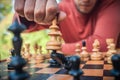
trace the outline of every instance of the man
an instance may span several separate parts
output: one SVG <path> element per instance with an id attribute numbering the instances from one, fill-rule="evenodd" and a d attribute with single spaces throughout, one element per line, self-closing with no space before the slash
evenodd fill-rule
<path id="1" fill-rule="evenodd" d="M 56 0 L 15 0 L 15 9 L 18 15 L 23 17 L 20 17 L 21 22 L 27 25 L 28 27 L 28 31 L 31 32 L 37 30 L 43 29 L 44 28 L 48 28 L 47 24 L 51 23 L 51 21 L 57 16 L 55 15 L 59 13 L 59 14 L 58 18 L 60 30 L 62 33 L 63 39 L 65 40 L 66 44 L 62 45 L 62 51 L 65 53 L 71 54 L 74 53 L 76 43 L 81 43 L 82 40 L 86 40 L 87 44 L 88 51 L 92 51 L 92 45 L 94 40 L 97 39 L 99 40 L 101 45 L 100 50 L 102 51 L 106 51 L 106 39 L 109 38 L 114 38 L 116 45 L 117 43 L 118 36 L 120 32 L 120 15 L 119 17 L 120 11 L 120 0 L 62 0 L 58 7 Z"/>

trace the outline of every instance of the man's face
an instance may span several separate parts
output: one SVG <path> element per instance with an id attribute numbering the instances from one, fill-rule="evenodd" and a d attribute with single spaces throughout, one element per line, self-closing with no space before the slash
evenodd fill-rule
<path id="1" fill-rule="evenodd" d="M 91 12 L 95 5 L 97 1 L 98 0 L 74 0 L 76 6 L 78 11 L 84 14 L 87 14 Z"/>

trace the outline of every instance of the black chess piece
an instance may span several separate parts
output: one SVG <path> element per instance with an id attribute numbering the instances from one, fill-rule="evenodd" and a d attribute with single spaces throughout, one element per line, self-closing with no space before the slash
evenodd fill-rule
<path id="1" fill-rule="evenodd" d="M 27 80 L 25 79 L 29 78 L 29 74 L 23 70 L 23 68 L 26 64 L 26 63 L 25 59 L 23 59 L 20 52 L 21 52 L 22 40 L 21 36 L 20 35 L 21 32 L 26 29 L 25 25 L 21 24 L 20 25 L 18 21 L 17 18 L 14 22 L 8 29 L 10 31 L 14 34 L 14 36 L 12 40 L 14 50 L 16 55 L 12 57 L 11 63 L 15 70 L 16 71 L 10 72 L 9 76 L 9 80 Z"/>
<path id="2" fill-rule="evenodd" d="M 8 64 L 8 70 L 14 70 L 14 68 L 11 62 L 9 63 Z M 12 56 L 10 58 L 12 61 L 12 57 L 16 56 L 15 55 L 15 50 L 13 49 L 11 50 L 10 51 Z"/>
<path id="3" fill-rule="evenodd" d="M 112 75 L 115 76 L 115 80 L 120 80 L 120 54 L 114 54 L 111 59 L 113 67 L 113 69 L 111 71 Z"/>
<path id="4" fill-rule="evenodd" d="M 63 63 L 61 55 L 63 54 L 61 54 L 56 52 L 56 50 L 52 50 L 51 56 L 52 60 L 48 61 L 50 62 L 50 66 L 53 67 L 61 67 Z"/>
<path id="5" fill-rule="evenodd" d="M 82 46 L 85 47 L 86 47 L 86 41 L 84 39 L 82 42 Z"/>
<path id="6" fill-rule="evenodd" d="M 71 68 L 69 72 L 69 74 L 73 76 L 74 78 L 74 80 L 80 80 L 80 76 L 84 73 L 83 72 L 80 68 L 80 57 L 78 56 L 71 56 L 69 60 L 70 65 L 68 65 L 72 67 Z"/>

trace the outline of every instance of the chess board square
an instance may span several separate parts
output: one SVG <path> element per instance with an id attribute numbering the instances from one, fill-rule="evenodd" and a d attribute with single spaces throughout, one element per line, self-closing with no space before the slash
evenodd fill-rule
<path id="1" fill-rule="evenodd" d="M 49 66 L 49 64 L 47 63 L 40 63 L 42 64 L 37 64 L 30 67 L 34 68 L 44 68 Z"/>
<path id="2" fill-rule="evenodd" d="M 82 76 L 81 75 L 80 80 L 103 80 L 103 77 L 93 76 Z"/>
<path id="3" fill-rule="evenodd" d="M 82 68 L 85 69 L 103 69 L 103 65 L 86 65 Z"/>
<path id="4" fill-rule="evenodd" d="M 68 70 L 64 69 L 60 69 L 59 71 L 54 74 L 68 74 Z"/>
<path id="5" fill-rule="evenodd" d="M 86 64 L 98 65 L 101 65 L 99 64 L 103 65 L 104 63 L 104 61 L 87 61 Z"/>
<path id="6" fill-rule="evenodd" d="M 115 78 L 113 77 L 103 77 L 103 80 L 115 80 Z"/>
<path id="7" fill-rule="evenodd" d="M 53 75 L 51 74 L 33 74 L 30 78 L 29 80 L 47 80 L 48 78 L 49 77 Z"/>
<path id="8" fill-rule="evenodd" d="M 38 71 L 42 69 L 43 68 L 28 68 L 24 69 L 24 70 L 30 73 L 33 72 L 31 73 Z"/>
<path id="9" fill-rule="evenodd" d="M 54 75 L 47 79 L 48 80 L 73 80 L 73 77 L 70 75 L 64 75 L 54 74 Z"/>
<path id="10" fill-rule="evenodd" d="M 37 74 L 42 73 L 46 73 L 53 74 L 60 70 L 60 68 L 44 68 L 34 73 L 39 73 Z"/>
<path id="11" fill-rule="evenodd" d="M 80 64 L 80 68 L 83 68 L 84 66 L 84 64 Z"/>
<path id="12" fill-rule="evenodd" d="M 106 64 L 104 66 L 104 70 L 111 70 L 113 68 L 112 65 Z"/>
<path id="13" fill-rule="evenodd" d="M 87 76 L 99 76 L 97 77 L 102 76 L 103 76 L 103 70 L 101 69 L 97 70 L 99 69 L 83 69 L 84 74 L 82 75 Z"/>
<path id="14" fill-rule="evenodd" d="M 104 64 L 109 64 L 105 59 Z"/>
<path id="15" fill-rule="evenodd" d="M 79 64 L 84 64 L 88 61 L 81 61 L 81 63 Z"/>
<path id="16" fill-rule="evenodd" d="M 112 75 L 110 71 L 111 70 L 104 70 L 103 75 L 106 76 L 112 76 Z"/>

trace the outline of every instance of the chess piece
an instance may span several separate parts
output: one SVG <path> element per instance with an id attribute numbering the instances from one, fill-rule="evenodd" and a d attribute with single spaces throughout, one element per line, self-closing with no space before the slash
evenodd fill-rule
<path id="1" fill-rule="evenodd" d="M 36 64 L 40 64 L 40 63 L 44 62 L 44 56 L 41 54 L 37 54 L 36 59 L 35 57 L 36 63 Z"/>
<path id="2" fill-rule="evenodd" d="M 85 61 L 89 59 L 89 53 L 87 52 L 86 43 L 85 41 L 82 41 L 82 52 L 80 54 L 81 60 Z"/>
<path id="3" fill-rule="evenodd" d="M 81 52 L 80 48 L 80 44 L 78 43 L 77 42 L 75 52 L 77 56 L 80 56 L 80 50 Z"/>
<path id="4" fill-rule="evenodd" d="M 114 43 L 114 39 L 110 38 L 106 39 L 106 41 L 108 50 L 105 56 L 107 57 L 111 56 L 111 51 L 110 53 L 111 48 L 110 44 L 113 44 Z"/>
<path id="5" fill-rule="evenodd" d="M 41 46 L 37 46 L 37 47 L 39 51 L 39 52 L 35 58 L 36 60 L 37 65 L 38 64 L 44 62 L 44 55 L 42 53 L 42 49 L 41 51 L 42 47 Z M 37 54 L 37 51 L 36 52 Z"/>
<path id="6" fill-rule="evenodd" d="M 111 73 L 114 77 L 115 75 L 115 80 L 120 80 L 120 54 L 114 54 L 111 59 L 113 67 L 112 71 L 111 69 Z"/>
<path id="7" fill-rule="evenodd" d="M 112 56 L 110 55 L 117 52 L 116 51 L 115 47 L 116 47 L 115 43 L 111 42 L 112 43 L 109 42 L 107 47 L 108 49 L 107 54 L 106 52 L 106 57 Z"/>
<path id="8" fill-rule="evenodd" d="M 12 57 L 16 56 L 15 55 L 15 50 L 13 49 L 10 51 L 12 56 L 10 58 L 10 63 L 8 63 L 8 70 L 13 70 L 14 68 L 11 62 Z"/>
<path id="9" fill-rule="evenodd" d="M 49 29 L 50 29 L 50 33 L 48 35 L 51 37 L 49 42 L 47 43 L 46 48 L 48 50 L 52 50 L 51 57 L 55 55 L 53 54 L 56 54 L 56 51 L 61 49 L 61 44 L 62 43 L 58 42 L 57 37 L 60 36 L 58 29 L 59 29 L 57 25 L 55 24 L 57 24 L 57 20 L 55 18 L 52 23 L 52 24 Z M 60 64 L 54 59 L 53 58 L 50 62 L 50 66 L 56 66 L 60 67 Z"/>
<path id="10" fill-rule="evenodd" d="M 69 61 L 70 64 L 71 62 L 71 68 L 69 72 L 70 75 L 74 76 L 74 80 L 80 80 L 80 75 L 84 74 L 82 73 L 84 72 L 80 69 L 79 65 L 80 67 L 80 57 L 76 56 L 72 56 Z"/>
<path id="11" fill-rule="evenodd" d="M 26 48 L 22 47 L 21 54 L 24 59 L 25 57 L 25 49 Z"/>
<path id="12" fill-rule="evenodd" d="M 101 60 L 103 57 L 101 53 L 99 52 L 100 46 L 100 44 L 98 40 L 96 39 L 93 44 L 93 51 L 92 49 L 93 53 L 91 55 L 91 60 Z"/>
<path id="13" fill-rule="evenodd" d="M 21 52 L 20 54 L 21 50 L 22 42 L 22 39 L 20 35 L 21 32 L 26 29 L 25 25 L 19 23 L 17 19 L 16 19 L 14 23 L 7 29 L 12 32 L 14 35 L 13 40 L 12 38 L 13 47 L 15 51 L 16 56 L 13 56 L 11 62 L 11 63 L 13 66 L 15 70 L 15 71 L 9 73 L 9 80 L 27 80 L 25 79 L 29 78 L 29 74 L 23 70 L 23 68 L 26 64 L 25 58 L 24 60 L 21 56 Z"/>
<path id="14" fill-rule="evenodd" d="M 112 43 L 114 43 L 114 39 L 110 38 L 106 39 L 107 46 L 108 46 Z"/>
<path id="15" fill-rule="evenodd" d="M 38 44 L 36 42 L 34 45 L 34 52 L 36 53 L 33 54 L 33 58 L 36 58 L 38 50 Z"/>
<path id="16" fill-rule="evenodd" d="M 26 50 L 24 56 L 24 57 L 28 62 L 31 58 L 30 48 L 30 44 L 25 44 L 26 49 L 25 47 Z"/>
<path id="17" fill-rule="evenodd" d="M 108 63 L 112 63 L 111 60 L 112 55 L 116 53 L 117 52 L 115 48 L 115 44 L 114 43 L 110 43 L 112 44 L 109 44 L 107 53 L 106 54 L 107 61 Z"/>

